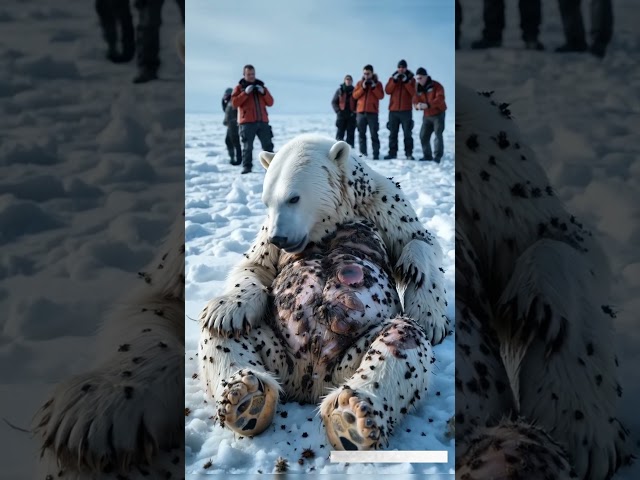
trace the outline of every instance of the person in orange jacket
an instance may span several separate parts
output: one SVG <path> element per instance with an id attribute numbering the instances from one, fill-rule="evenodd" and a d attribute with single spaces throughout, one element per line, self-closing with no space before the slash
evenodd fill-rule
<path id="1" fill-rule="evenodd" d="M 416 71 L 416 92 L 413 98 L 414 109 L 423 111 L 423 122 L 420 133 L 420 138 L 423 151 L 423 157 L 419 161 L 427 161 L 434 160 L 439 163 L 443 155 L 443 136 L 446 106 L 444 89 L 442 85 L 428 76 L 425 68 L 420 67 Z M 434 145 L 435 155 L 433 157 L 430 142 L 431 136 L 435 131 L 435 138 Z"/>
<path id="2" fill-rule="evenodd" d="M 254 66 L 246 64 L 243 69 L 243 77 L 235 87 L 231 97 L 233 107 L 238 108 L 238 120 L 240 136 L 242 141 L 242 163 L 243 167 L 242 174 L 250 173 L 252 169 L 252 153 L 254 140 L 257 134 L 263 150 L 272 152 L 274 147 L 272 142 L 273 134 L 269 123 L 267 108 L 273 105 L 274 100 L 269 91 L 261 80 L 256 79 Z"/>
<path id="3" fill-rule="evenodd" d="M 385 87 L 386 94 L 390 95 L 389 112 L 389 119 L 387 126 L 390 132 L 389 137 L 389 153 L 383 159 L 396 159 L 398 148 L 398 134 L 400 125 L 402 125 L 404 140 L 405 155 L 408 160 L 414 160 L 412 154 L 413 148 L 412 127 L 413 129 L 412 110 L 412 98 L 415 92 L 415 81 L 413 72 L 407 69 L 407 62 L 403 59 L 398 62 L 397 69 L 389 79 Z"/>
<path id="4" fill-rule="evenodd" d="M 384 92 L 372 65 L 368 64 L 363 69 L 363 77 L 358 82 L 353 92 L 353 97 L 357 102 L 356 110 L 357 112 L 357 125 L 359 136 L 359 148 L 362 155 L 367 156 L 367 145 L 366 130 L 368 124 L 371 135 L 373 154 L 373 159 L 378 161 L 379 157 L 380 143 L 378 135 L 379 125 L 378 117 L 379 109 L 379 102 L 384 96 Z"/>

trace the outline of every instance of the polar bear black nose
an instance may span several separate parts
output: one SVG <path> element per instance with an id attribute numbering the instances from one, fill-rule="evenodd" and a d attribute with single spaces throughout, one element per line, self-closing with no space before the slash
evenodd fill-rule
<path id="1" fill-rule="evenodd" d="M 279 236 L 269 237 L 269 242 L 279 248 L 283 248 L 287 246 L 288 237 Z"/>

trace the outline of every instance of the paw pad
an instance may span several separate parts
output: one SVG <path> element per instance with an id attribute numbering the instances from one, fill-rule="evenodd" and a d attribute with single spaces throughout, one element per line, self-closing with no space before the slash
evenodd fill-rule
<path id="1" fill-rule="evenodd" d="M 242 370 L 223 383 L 225 387 L 218 402 L 218 417 L 222 426 L 225 426 L 241 434 L 251 436 L 263 432 L 272 422 L 277 404 L 278 395 L 276 391 L 262 381 L 258 377 L 248 370 Z"/>
<path id="2" fill-rule="evenodd" d="M 352 389 L 346 389 L 341 391 L 333 401 L 331 408 L 327 414 L 322 416 L 330 443 L 336 450 L 368 450 L 378 448 L 382 437 L 382 430 L 374 417 L 372 401 Z"/>

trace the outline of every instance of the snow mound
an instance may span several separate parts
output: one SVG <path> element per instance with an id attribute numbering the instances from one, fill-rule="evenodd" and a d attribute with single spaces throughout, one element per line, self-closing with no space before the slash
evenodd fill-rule
<path id="1" fill-rule="evenodd" d="M 58 60 L 48 55 L 44 55 L 34 58 L 27 58 L 17 61 L 15 67 L 17 72 L 30 76 L 51 79 L 66 79 L 68 80 L 80 78 L 76 64 L 70 61 L 62 60 Z"/>
<path id="2" fill-rule="evenodd" d="M 154 169 L 143 157 L 132 154 L 118 153 L 120 154 L 110 153 L 103 155 L 98 165 L 91 176 L 91 180 L 96 183 L 104 185 L 119 182 L 151 182 L 157 177 Z"/>
<path id="3" fill-rule="evenodd" d="M 126 115 L 115 115 L 104 129 L 98 135 L 97 140 L 99 151 L 104 152 L 123 152 L 145 154 L 148 148 L 145 141 L 145 134 L 146 130 L 141 126 L 139 122 L 130 116 Z"/>
<path id="4" fill-rule="evenodd" d="M 49 145 L 42 145 L 35 143 L 24 143 L 20 141 L 4 142 L 0 146 L 0 165 L 26 164 L 47 165 L 56 164 L 59 160 L 56 153 L 51 151 L 56 149 Z"/>
<path id="5" fill-rule="evenodd" d="M 42 297 L 40 298 L 24 300 L 16 305 L 5 326 L 5 334 L 30 340 L 41 341 L 67 335 L 73 331 L 75 336 L 87 336 L 95 333 L 95 324 L 85 321 L 96 313 L 87 305 L 80 303 L 64 303 Z"/>
<path id="6" fill-rule="evenodd" d="M 37 202 L 43 202 L 51 199 L 64 197 L 66 194 L 62 181 L 58 178 L 51 175 L 36 175 L 36 176 L 24 178 L 15 183 L 0 185 L 5 192 L 13 194 L 16 198 L 30 200 Z"/>
<path id="7" fill-rule="evenodd" d="M 28 201 L 17 201 L 8 203 L 5 196 L 3 199 L 4 206 L 0 205 L 0 224 L 2 227 L 0 230 L 0 245 L 13 241 L 22 236 L 34 234 L 61 227 L 64 224 L 52 214 L 48 213 L 35 203 Z"/>

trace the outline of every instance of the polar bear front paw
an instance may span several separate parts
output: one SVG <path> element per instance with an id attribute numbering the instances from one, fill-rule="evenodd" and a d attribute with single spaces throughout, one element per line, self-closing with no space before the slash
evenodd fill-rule
<path id="1" fill-rule="evenodd" d="M 233 337 L 250 332 L 252 328 L 260 324 L 264 315 L 267 304 L 267 293 L 261 290 L 254 289 L 252 292 L 246 291 L 219 296 L 207 303 L 202 312 L 200 318 L 203 328 L 207 328 L 213 333 L 221 337 Z"/>
<path id="2" fill-rule="evenodd" d="M 415 284 L 417 288 L 420 288 L 423 284 L 425 280 L 426 276 L 424 272 L 417 266 L 412 264 L 400 264 L 396 267 L 395 272 L 396 277 L 401 279 L 403 284 Z"/>
<path id="3" fill-rule="evenodd" d="M 617 420 L 622 387 L 618 382 L 616 348 L 612 319 L 607 309 L 608 287 L 593 270 L 595 266 L 591 258 L 567 243 L 551 239 L 540 239 L 520 255 L 498 304 L 495 327 L 500 343 L 500 352 L 520 414 L 549 432 L 565 447 L 579 477 L 588 480 L 610 478 L 620 465 L 627 462 L 631 446 L 628 432 Z"/>
<path id="4" fill-rule="evenodd" d="M 441 343 L 448 333 L 449 321 L 445 314 L 447 305 L 443 271 L 439 265 L 441 256 L 436 248 L 423 241 L 412 240 L 404 248 L 395 266 L 394 275 L 403 298 L 403 310 L 405 315 L 411 317 L 421 325 L 426 331 L 428 340 L 434 345 Z"/>
<path id="5" fill-rule="evenodd" d="M 57 459 L 61 468 L 87 469 L 95 472 L 107 469 L 126 472 L 134 465 L 148 465 L 159 450 L 179 441 L 181 415 L 172 414 L 174 402 L 160 398 L 146 385 L 135 380 L 135 372 L 124 369 L 120 372 L 104 371 L 92 372 L 74 377 L 58 386 L 52 397 L 36 414 L 34 432 L 42 438 L 41 451 L 42 456 L 51 449 Z"/>
<path id="6" fill-rule="evenodd" d="M 432 345 L 437 345 L 441 343 L 446 337 L 450 332 L 450 320 L 443 315 L 442 318 L 438 319 L 429 320 L 425 328 L 426 333 L 428 338 Z"/>
<path id="7" fill-rule="evenodd" d="M 423 287 L 419 288 L 414 284 L 410 284 L 407 288 L 404 295 L 404 314 L 413 319 L 421 325 L 426 332 L 426 336 L 433 346 L 442 342 L 448 334 L 450 329 L 450 321 L 446 316 L 437 299 L 433 298 L 433 290 Z"/>

